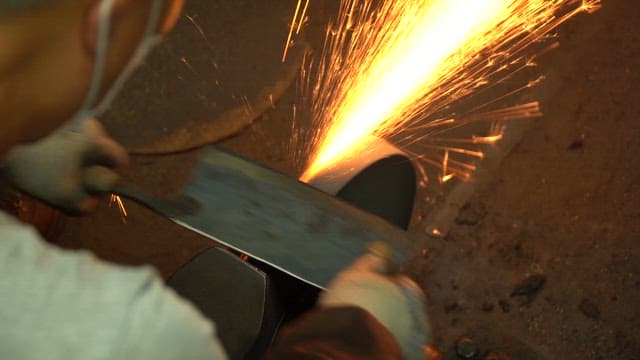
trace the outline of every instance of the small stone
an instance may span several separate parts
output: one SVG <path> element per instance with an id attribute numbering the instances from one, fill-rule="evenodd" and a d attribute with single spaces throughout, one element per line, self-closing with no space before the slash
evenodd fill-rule
<path id="1" fill-rule="evenodd" d="M 498 303 L 498 304 L 503 312 L 505 313 L 509 313 L 510 311 L 510 305 L 507 301 L 503 300 L 500 300 Z"/>
<path id="2" fill-rule="evenodd" d="M 530 276 L 529 276 L 517 284 L 515 286 L 513 292 L 512 290 L 511 296 L 529 295 L 536 292 L 540 290 L 546 281 L 546 276 L 539 274 L 535 274 Z"/>
<path id="3" fill-rule="evenodd" d="M 583 299 L 579 305 L 579 310 L 587 317 L 592 319 L 597 320 L 600 318 L 600 311 L 598 307 L 595 303 L 590 300 L 585 298 L 586 299 Z"/>
<path id="4" fill-rule="evenodd" d="M 532 302 L 536 295 L 542 288 L 546 281 L 546 276 L 539 274 L 536 274 L 529 276 L 515 285 L 510 297 L 521 297 L 521 305 L 526 305 Z"/>
<path id="5" fill-rule="evenodd" d="M 457 301 L 449 301 L 445 303 L 444 308 L 445 313 L 449 313 L 461 310 L 462 309 L 460 305 Z"/>
<path id="6" fill-rule="evenodd" d="M 579 150 L 583 148 L 584 146 L 584 139 L 578 139 L 570 144 L 567 148 L 567 150 L 572 151 Z"/>
<path id="7" fill-rule="evenodd" d="M 494 307 L 494 304 L 490 302 L 486 301 L 488 302 L 483 302 L 481 306 L 481 310 L 484 312 L 489 312 L 493 311 Z"/>
<path id="8" fill-rule="evenodd" d="M 460 212 L 454 221 L 459 225 L 464 225 L 473 226 L 479 224 L 486 215 L 488 211 L 480 204 L 473 206 L 468 203 L 461 208 Z"/>
<path id="9" fill-rule="evenodd" d="M 478 347 L 474 341 L 470 338 L 466 337 L 461 337 L 456 343 L 456 353 L 460 358 L 465 359 L 472 359 L 478 355 Z"/>

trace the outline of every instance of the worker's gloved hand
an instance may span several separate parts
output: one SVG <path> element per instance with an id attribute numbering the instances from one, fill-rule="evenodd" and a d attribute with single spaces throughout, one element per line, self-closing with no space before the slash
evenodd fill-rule
<path id="1" fill-rule="evenodd" d="M 128 156 L 124 148 L 111 139 L 97 120 L 88 118 L 77 129 L 70 125 L 59 129 L 47 137 L 34 143 L 14 147 L 3 162 L 7 178 L 16 188 L 30 195 L 40 199 L 71 214 L 81 214 L 93 210 L 97 205 L 99 195 L 110 192 L 118 181 L 118 175 L 115 170 L 128 162 Z"/>
<path id="2" fill-rule="evenodd" d="M 320 306 L 358 306 L 368 311 L 393 334 L 406 359 L 424 359 L 423 348 L 430 341 L 429 327 L 425 307 L 425 299 L 423 293 L 416 283 L 405 276 L 388 275 L 390 264 L 388 258 L 372 252 L 358 259 L 349 267 L 341 272 L 329 285 L 319 300 Z"/>

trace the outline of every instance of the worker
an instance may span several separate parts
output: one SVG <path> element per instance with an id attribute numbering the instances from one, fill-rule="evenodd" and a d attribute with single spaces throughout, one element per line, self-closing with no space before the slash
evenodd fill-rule
<path id="1" fill-rule="evenodd" d="M 127 162 L 126 150 L 109 137 L 95 118 L 107 107 L 117 90 L 158 40 L 172 29 L 179 17 L 184 0 L 0 0 L 0 153 L 2 176 L 17 188 L 67 212 L 84 215 L 94 209 L 100 196 L 110 191 L 118 179 L 118 172 Z M 214 323 L 200 314 L 196 308 L 167 288 L 152 267 L 127 267 L 103 262 L 87 252 L 62 250 L 43 241 L 32 227 L 21 223 L 9 215 L 0 211 L 0 359 L 225 359 L 226 355 L 217 337 Z M 372 253 L 364 256 L 339 275 L 322 295 L 317 308 L 286 330 L 267 356 L 275 359 L 298 358 L 420 358 L 427 331 L 422 292 L 409 278 L 385 275 L 386 258 Z"/>

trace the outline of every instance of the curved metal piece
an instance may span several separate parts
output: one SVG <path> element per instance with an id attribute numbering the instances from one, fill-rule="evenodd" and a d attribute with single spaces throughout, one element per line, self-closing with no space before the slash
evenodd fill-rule
<path id="1" fill-rule="evenodd" d="M 338 192 L 337 196 L 362 209 L 380 217 L 401 228 L 408 229 L 412 215 L 416 190 L 416 174 L 412 163 L 408 158 L 398 155 L 394 155 L 377 161 L 359 173 L 353 178 Z"/>
<path id="2" fill-rule="evenodd" d="M 310 181 L 310 185 L 328 193 L 335 195 L 361 209 L 378 216 L 399 227 L 407 229 L 411 220 L 416 190 L 416 172 L 413 164 L 407 155 L 399 149 L 382 139 L 372 136 L 362 145 L 362 151 L 356 151 L 357 156 L 346 158 L 335 166 L 324 171 Z"/>
<path id="3" fill-rule="evenodd" d="M 326 193 L 333 195 L 337 195 L 342 188 L 358 174 L 374 163 L 382 159 L 396 155 L 408 158 L 406 154 L 396 147 L 384 140 L 374 136 L 369 136 L 356 151 L 353 151 L 354 156 L 347 156 L 337 161 L 335 165 L 325 169 L 310 180 L 308 184 Z"/>

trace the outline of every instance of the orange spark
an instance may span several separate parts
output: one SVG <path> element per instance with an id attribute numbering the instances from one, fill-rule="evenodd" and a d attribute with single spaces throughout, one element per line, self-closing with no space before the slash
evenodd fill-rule
<path id="1" fill-rule="evenodd" d="M 448 172 L 449 160 L 449 151 L 445 150 L 443 158 L 442 167 L 442 174 L 440 178 L 441 183 L 443 183 L 447 182 L 452 179 L 455 175 L 455 173 L 453 172 Z"/>
<path id="2" fill-rule="evenodd" d="M 281 61 L 285 63 L 287 56 L 288 52 L 294 33 L 299 34 L 305 19 L 306 14 L 310 1 L 311 0 L 305 0 L 304 6 L 302 6 L 302 0 L 298 0 L 294 13 L 285 45 Z"/>
<path id="3" fill-rule="evenodd" d="M 371 0 L 343 0 L 337 22 L 328 29 L 324 53 L 318 68 L 318 77 L 313 91 L 314 101 L 312 111 L 322 130 L 310 160 L 300 180 L 308 182 L 321 171 L 332 166 L 351 154 L 370 135 L 383 136 L 397 133 L 413 121 L 425 119 L 457 100 L 497 83 L 506 81 L 517 71 L 535 65 L 534 58 L 525 54 L 530 45 L 540 40 L 561 23 L 579 12 L 592 11 L 599 5 L 599 0 L 585 0 L 576 7 L 575 0 L 430 0 L 383 1 L 376 9 Z M 490 121 L 540 116 L 538 103 L 525 104 L 518 112 L 509 107 L 503 112 L 485 112 Z M 483 152 L 442 146 L 438 148 L 482 158 Z M 502 134 L 476 138 L 479 144 L 492 143 L 500 139 Z M 465 121 L 448 119 L 441 124 L 453 127 L 463 125 Z M 518 92 L 537 84 L 538 79 L 513 92 Z M 469 122 L 483 120 L 470 115 L 462 118 Z M 420 126 L 437 126 L 428 122 Z"/>
<path id="4" fill-rule="evenodd" d="M 120 213 L 122 222 L 126 225 L 126 218 L 128 215 L 124 202 L 121 198 L 121 197 L 115 194 L 111 194 L 109 201 L 109 205 L 107 206 L 111 207 L 115 204 L 116 204 Z"/>

